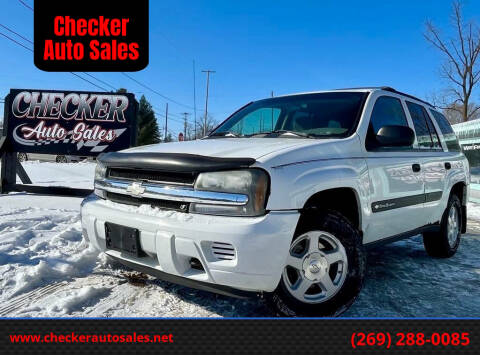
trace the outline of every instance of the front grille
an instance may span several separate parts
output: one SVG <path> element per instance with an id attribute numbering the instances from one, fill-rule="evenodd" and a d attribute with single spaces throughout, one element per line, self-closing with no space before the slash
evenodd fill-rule
<path id="1" fill-rule="evenodd" d="M 182 173 L 159 171 L 155 171 L 139 169 L 117 168 L 109 168 L 107 174 L 108 178 L 122 179 L 129 180 L 148 181 L 157 183 L 176 184 L 189 185 L 193 185 L 195 180 L 195 175 L 191 173 Z"/>
<path id="2" fill-rule="evenodd" d="M 235 248 L 231 244 L 227 243 L 219 242 L 212 242 L 211 247 L 212 252 L 215 257 L 220 260 L 234 260 L 236 256 Z"/>
<path id="3" fill-rule="evenodd" d="M 156 199 L 146 198 L 136 198 L 131 196 L 114 193 L 110 192 L 106 192 L 105 198 L 117 203 L 138 206 L 145 204 L 162 209 L 173 210 L 181 212 L 188 212 L 189 203 L 174 201 Z"/>

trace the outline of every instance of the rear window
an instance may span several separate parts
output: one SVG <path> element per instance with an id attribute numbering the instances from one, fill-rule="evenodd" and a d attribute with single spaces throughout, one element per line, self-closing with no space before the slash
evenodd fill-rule
<path id="1" fill-rule="evenodd" d="M 435 119 L 444 137 L 447 147 L 449 151 L 461 151 L 458 141 L 458 139 L 452 128 L 450 124 L 443 114 L 442 114 L 437 111 L 430 109 L 430 111 Z"/>

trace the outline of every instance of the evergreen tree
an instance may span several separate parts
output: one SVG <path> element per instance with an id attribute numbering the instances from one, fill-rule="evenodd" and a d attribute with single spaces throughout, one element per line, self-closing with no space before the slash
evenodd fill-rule
<path id="1" fill-rule="evenodd" d="M 142 95 L 139 104 L 137 119 L 137 144 L 138 146 L 157 143 L 161 142 L 160 136 L 160 132 L 154 112 L 150 103 L 146 99 L 144 95 Z"/>

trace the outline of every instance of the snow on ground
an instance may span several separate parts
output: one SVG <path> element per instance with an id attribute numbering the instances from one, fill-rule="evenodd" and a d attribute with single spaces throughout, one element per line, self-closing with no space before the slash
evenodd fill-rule
<path id="1" fill-rule="evenodd" d="M 17 193 L 0 197 L 0 316 L 27 317 L 49 316 L 130 317 L 166 317 L 271 316 L 268 310 L 259 300 L 238 300 L 164 282 L 110 263 L 104 254 L 99 254 L 82 240 L 79 216 L 79 206 L 81 199 L 44 196 Z M 426 256 L 420 236 L 369 251 L 366 285 L 357 301 L 343 316 L 448 317 L 480 316 L 480 205 L 469 204 L 469 233 L 464 235 L 458 253 L 451 259 L 433 259 Z M 92 188 L 94 163 L 65 164 L 28 162 L 23 164 L 35 184 L 50 184 L 86 188 Z"/>

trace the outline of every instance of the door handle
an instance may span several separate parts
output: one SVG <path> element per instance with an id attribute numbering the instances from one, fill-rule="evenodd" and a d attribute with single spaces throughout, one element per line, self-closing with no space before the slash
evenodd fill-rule
<path id="1" fill-rule="evenodd" d="M 449 162 L 445 162 L 445 168 L 446 170 L 450 170 L 451 168 L 451 163 Z"/>
<path id="2" fill-rule="evenodd" d="M 413 172 L 420 172 L 421 168 L 420 164 L 415 163 L 415 164 L 412 165 L 412 168 Z"/>

